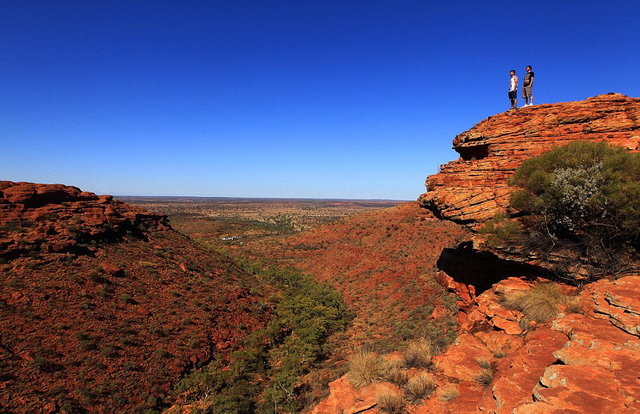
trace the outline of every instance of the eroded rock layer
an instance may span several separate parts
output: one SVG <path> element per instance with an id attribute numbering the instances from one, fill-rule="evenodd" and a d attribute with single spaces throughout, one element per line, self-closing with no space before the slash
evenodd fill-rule
<path id="1" fill-rule="evenodd" d="M 115 240 L 126 234 L 139 234 L 148 229 L 170 229 L 165 216 L 151 213 L 140 208 L 115 200 L 109 195 L 98 196 L 94 193 L 82 191 L 76 187 L 59 184 L 39 184 L 23 182 L 0 181 L 0 258 L 9 259 L 35 253 L 59 253 L 77 251 L 79 244 L 91 244 L 91 242 Z"/>
<path id="2" fill-rule="evenodd" d="M 460 155 L 460 159 L 441 166 L 440 173 L 428 177 L 426 181 L 427 191 L 419 199 L 422 205 L 432 210 L 442 217 L 461 223 L 473 224 L 484 221 L 508 206 L 510 190 L 507 182 L 518 166 L 526 159 L 540 155 L 556 146 L 561 146 L 576 140 L 606 141 L 636 151 L 640 148 L 640 99 L 617 94 L 597 95 L 584 101 L 539 105 L 506 112 L 487 118 L 469 130 L 456 136 L 453 142 L 454 148 Z"/>

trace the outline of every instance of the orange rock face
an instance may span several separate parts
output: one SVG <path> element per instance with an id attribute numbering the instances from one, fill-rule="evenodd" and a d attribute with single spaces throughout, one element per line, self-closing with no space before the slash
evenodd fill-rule
<path id="1" fill-rule="evenodd" d="M 442 217 L 461 223 L 473 224 L 487 220 L 508 206 L 510 191 L 508 181 L 518 166 L 526 159 L 540 155 L 556 146 L 561 146 L 576 140 L 606 141 L 636 151 L 640 149 L 640 99 L 627 97 L 619 94 L 608 94 L 590 98 L 584 101 L 539 105 L 506 112 L 488 118 L 456 137 L 453 142 L 454 148 L 460 155 L 460 159 L 441 166 L 440 173 L 428 177 L 426 181 L 427 191 L 419 199 L 422 205 L 432 210 Z"/>
<path id="2" fill-rule="evenodd" d="M 73 252 L 81 244 L 118 239 L 121 235 L 139 233 L 148 229 L 166 230 L 170 228 L 165 220 L 166 216 L 154 214 L 137 207 L 131 206 L 115 200 L 109 195 L 98 196 L 90 192 L 84 192 L 76 187 L 57 184 L 39 184 L 20 182 L 0 181 L 0 258 L 9 259 L 39 252 L 48 253 Z"/>

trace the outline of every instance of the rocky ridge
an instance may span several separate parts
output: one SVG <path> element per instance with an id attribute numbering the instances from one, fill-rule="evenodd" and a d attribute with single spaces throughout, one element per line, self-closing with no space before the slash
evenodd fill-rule
<path id="1" fill-rule="evenodd" d="M 82 191 L 76 187 L 59 184 L 39 184 L 23 182 L 0 181 L 0 258 L 9 259 L 39 252 L 50 253 L 79 252 L 78 245 L 95 242 L 121 239 L 123 235 L 130 234 L 142 235 L 144 230 L 151 229 L 166 230 L 170 229 L 165 216 L 151 213 L 147 211 L 113 199 L 110 195 L 98 196 L 94 193 Z"/>
<path id="2" fill-rule="evenodd" d="M 442 270 L 434 277 L 441 285 L 459 297 L 459 334 L 452 346 L 433 358 L 434 366 L 429 370 L 438 380 L 438 390 L 417 404 L 407 405 L 405 412 L 413 414 L 439 413 L 550 414 L 571 413 L 630 413 L 640 411 L 640 366 L 640 327 L 639 274 L 631 274 L 618 279 L 603 279 L 578 291 L 575 287 L 556 284 L 566 295 L 574 298 L 572 309 L 560 304 L 560 313 L 546 322 L 531 321 L 521 312 L 505 305 L 508 297 L 525 293 L 539 282 L 548 282 L 549 272 L 519 248 L 512 252 L 490 250 L 479 238 L 471 237 L 454 249 L 444 249 L 437 266 Z M 419 203 L 441 218 L 476 228 L 500 211 L 508 210 L 509 199 L 508 179 L 523 161 L 574 140 L 605 140 L 633 151 L 640 151 L 640 100 L 617 94 L 607 94 L 576 102 L 542 105 L 508 112 L 488 118 L 454 139 L 454 148 L 461 158 L 442 166 L 440 172 L 427 178 L 428 192 L 419 198 Z M 356 413 L 378 414 L 384 412 L 376 401 L 382 390 L 394 390 L 394 384 L 384 382 L 358 390 L 351 385 L 346 375 L 330 384 L 331 395 L 313 410 L 311 414 Z M 451 400 L 442 391 L 454 387 L 459 395 Z M 438 318 L 435 311 L 430 318 Z M 409 377 L 416 374 L 409 369 Z"/>
<path id="3" fill-rule="evenodd" d="M 4 181 L 0 183 L 0 412 L 21 413 L 92 412 L 99 413 L 128 412 L 159 412 L 182 396 L 175 395 L 172 388 L 183 375 L 215 358 L 224 358 L 237 349 L 246 335 L 262 326 L 271 318 L 264 294 L 270 291 L 232 261 L 172 230 L 164 217 L 115 200 L 110 196 L 97 196 L 74 187 L 55 184 L 16 183 Z"/>
<path id="4" fill-rule="evenodd" d="M 437 174 L 429 176 L 425 182 L 428 192 L 419 197 L 419 202 L 443 218 L 473 226 L 490 218 L 508 207 L 510 191 L 508 181 L 518 166 L 526 159 L 537 156 L 555 147 L 577 140 L 605 141 L 637 152 L 640 148 L 640 99 L 612 93 L 593 97 L 583 101 L 538 105 L 490 116 L 467 131 L 456 136 L 452 147 L 460 154 L 460 158 L 442 166 Z"/>

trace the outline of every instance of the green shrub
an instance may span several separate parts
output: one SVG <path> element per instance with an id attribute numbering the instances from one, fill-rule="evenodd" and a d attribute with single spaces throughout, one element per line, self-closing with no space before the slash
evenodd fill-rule
<path id="1" fill-rule="evenodd" d="M 525 215 L 523 219 L 532 246 L 548 252 L 555 247 L 569 248 L 579 254 L 588 264 L 610 271 L 619 269 L 624 261 L 621 253 L 636 254 L 629 246 L 637 247 L 640 234 L 640 154 L 632 153 L 623 148 L 611 146 L 604 142 L 577 141 L 550 151 L 538 157 L 527 160 L 517 169 L 510 183 L 520 188 L 511 195 L 511 206 Z"/>
<path id="2" fill-rule="evenodd" d="M 496 247 L 513 243 L 519 240 L 522 236 L 519 223 L 510 219 L 506 214 L 501 212 L 483 224 L 478 230 L 479 233 L 487 236 L 487 244 L 492 247 Z"/>

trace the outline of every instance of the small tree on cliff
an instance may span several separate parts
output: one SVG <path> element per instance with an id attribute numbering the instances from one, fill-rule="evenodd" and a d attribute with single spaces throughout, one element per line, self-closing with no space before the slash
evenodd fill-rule
<path id="1" fill-rule="evenodd" d="M 629 257 L 636 254 L 640 235 L 640 154 L 631 153 L 624 148 L 611 146 L 604 142 L 577 141 L 548 152 L 539 157 L 526 160 L 516 171 L 510 183 L 520 188 L 511 195 L 511 206 L 523 214 L 522 221 L 527 231 L 531 245 L 549 252 L 555 248 L 563 248 L 578 254 L 582 261 L 593 268 L 592 276 L 621 271 Z"/>

